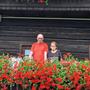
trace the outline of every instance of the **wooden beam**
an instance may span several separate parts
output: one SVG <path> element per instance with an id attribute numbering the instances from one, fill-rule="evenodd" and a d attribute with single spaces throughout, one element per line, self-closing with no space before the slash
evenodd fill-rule
<path id="1" fill-rule="evenodd" d="M 54 17 L 23 17 L 11 16 L 4 16 L 1 18 L 6 19 L 25 19 L 26 21 L 26 19 L 30 20 L 28 19 L 33 20 L 69 20 L 82 21 L 90 21 L 90 18 L 66 18 Z"/>

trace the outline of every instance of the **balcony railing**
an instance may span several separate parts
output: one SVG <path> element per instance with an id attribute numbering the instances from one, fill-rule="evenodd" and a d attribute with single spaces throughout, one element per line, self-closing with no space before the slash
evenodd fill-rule
<path id="1" fill-rule="evenodd" d="M 68 8 L 74 8 L 72 7 L 77 8 L 77 7 L 80 8 L 89 8 L 90 6 L 90 0 L 0 0 L 0 9 L 3 8 L 1 9 L 5 9 L 6 6 L 8 8 L 6 9 L 11 8 L 13 7 L 15 10 L 16 7 L 25 8 L 23 7 L 28 8 L 36 8 L 40 7 L 51 8 L 64 8 L 62 7 L 66 8 L 70 7 Z"/>
<path id="2" fill-rule="evenodd" d="M 23 4 L 34 5 L 38 4 L 36 5 L 40 4 L 44 4 L 43 5 L 45 4 L 58 6 L 56 5 L 63 5 L 61 4 L 66 5 L 66 4 L 69 5 L 78 5 L 76 4 L 83 5 L 81 4 L 86 5 L 90 5 L 90 0 L 0 0 L 0 5 L 3 4 L 10 4 L 8 5 L 13 4 L 17 4 L 22 5 Z"/>

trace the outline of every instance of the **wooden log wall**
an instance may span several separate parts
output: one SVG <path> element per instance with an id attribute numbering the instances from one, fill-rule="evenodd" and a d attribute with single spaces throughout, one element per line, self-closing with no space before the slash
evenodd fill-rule
<path id="1" fill-rule="evenodd" d="M 34 42 L 36 41 L 36 35 L 39 33 L 43 33 L 45 37 L 45 40 L 48 44 L 49 45 L 51 41 L 56 40 L 58 44 L 58 46 L 61 50 L 62 53 L 71 52 L 76 56 L 81 58 L 88 57 L 90 56 L 89 53 L 90 49 L 90 21 L 78 21 L 56 20 L 18 20 L 12 19 L 14 20 L 7 19 L 3 19 L 1 23 L 0 21 L 0 49 L 1 51 L 5 51 L 9 52 L 13 54 L 19 53 L 21 45 L 30 45 Z"/>

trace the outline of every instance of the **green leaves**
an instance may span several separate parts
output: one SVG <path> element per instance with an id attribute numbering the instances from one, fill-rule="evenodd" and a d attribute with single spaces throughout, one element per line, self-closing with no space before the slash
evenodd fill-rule
<path id="1" fill-rule="evenodd" d="M 45 4 L 48 5 L 48 0 L 45 0 Z"/>

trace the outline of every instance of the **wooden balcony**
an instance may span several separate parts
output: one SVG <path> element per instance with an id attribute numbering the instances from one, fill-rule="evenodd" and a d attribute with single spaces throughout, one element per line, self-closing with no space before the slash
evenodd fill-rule
<path id="1" fill-rule="evenodd" d="M 72 10 L 70 11 L 77 10 L 75 11 L 80 10 L 90 10 L 89 7 L 90 9 L 90 0 L 42 0 L 42 2 L 39 0 L 0 0 L 0 9 L 5 10 L 5 9 L 8 10 L 10 9 L 15 10 L 19 10 L 17 9 L 23 10 L 28 9 L 29 10 L 33 9 L 46 10 L 51 10 L 55 11 L 62 10 L 62 11 L 67 10 Z"/>

